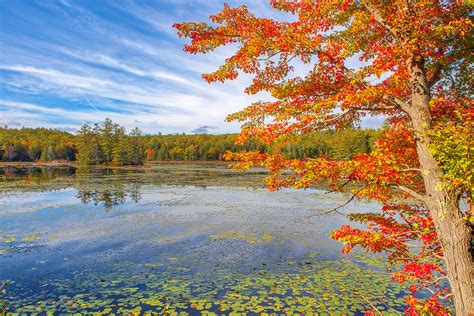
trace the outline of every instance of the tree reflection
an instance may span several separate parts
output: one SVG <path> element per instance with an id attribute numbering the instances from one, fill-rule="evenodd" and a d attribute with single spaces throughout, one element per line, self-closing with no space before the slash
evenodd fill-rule
<path id="1" fill-rule="evenodd" d="M 142 197 L 141 192 L 142 184 L 138 183 L 126 184 L 115 180 L 113 183 L 108 184 L 102 183 L 98 189 L 90 189 L 81 186 L 76 196 L 83 204 L 88 204 L 92 203 L 96 206 L 99 205 L 103 205 L 108 212 L 114 207 L 125 203 L 128 199 L 138 204 Z"/>

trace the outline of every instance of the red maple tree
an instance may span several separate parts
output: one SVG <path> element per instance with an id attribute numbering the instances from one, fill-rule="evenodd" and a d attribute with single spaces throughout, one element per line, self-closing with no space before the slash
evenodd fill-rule
<path id="1" fill-rule="evenodd" d="M 368 224 L 364 230 L 344 226 L 332 233 L 332 237 L 344 243 L 343 253 L 358 245 L 372 252 L 386 252 L 390 263 L 398 263 L 403 267 L 392 275 L 397 282 L 411 282 L 410 290 L 414 293 L 423 288 L 433 294 L 428 300 L 407 297 L 407 313 L 414 315 L 421 313 L 448 313 L 443 304 L 452 297 L 457 315 L 474 314 L 472 238 L 472 169 L 470 140 L 474 115 L 472 100 L 472 6 L 468 2 L 427 0 L 411 1 L 332 0 L 320 1 L 294 0 L 271 0 L 271 6 L 290 15 L 289 19 L 282 21 L 254 16 L 245 5 L 233 8 L 226 4 L 221 12 L 210 17 L 210 23 L 175 23 L 179 36 L 192 39 L 183 49 L 190 53 L 208 53 L 221 46 L 230 45 L 236 50 L 215 72 L 202 75 L 207 82 L 233 80 L 241 73 L 253 75 L 252 84 L 244 91 L 252 95 L 265 90 L 273 97 L 272 101 L 255 103 L 227 118 L 243 123 L 239 141 L 254 137 L 266 143 L 280 142 L 291 135 L 326 129 L 337 129 L 358 125 L 365 115 L 384 115 L 389 125 L 370 154 L 359 155 L 348 161 L 332 161 L 324 157 L 290 160 L 277 153 L 270 155 L 258 152 L 229 153 L 228 158 L 240 161 L 239 167 L 266 166 L 272 174 L 267 179 L 268 188 L 273 190 L 285 187 L 306 188 L 323 183 L 335 191 L 352 193 L 354 198 L 370 198 L 383 204 L 382 212 L 350 215 L 351 219 Z M 312 69 L 306 74 L 294 73 L 296 62 L 306 64 Z M 439 281 L 447 277 L 451 288 L 444 288 Z M 467 209 L 461 207 L 461 201 L 468 201 Z"/>

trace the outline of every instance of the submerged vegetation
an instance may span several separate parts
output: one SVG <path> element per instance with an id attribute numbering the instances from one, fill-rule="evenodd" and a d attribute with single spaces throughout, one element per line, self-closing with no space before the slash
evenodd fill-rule
<path id="1" fill-rule="evenodd" d="M 91 173 L 71 172 L 65 168 L 26 169 L 13 181 L 0 182 L 4 189 L 0 201 L 4 206 L 0 228 L 0 266 L 0 279 L 10 281 L 5 294 L 0 297 L 6 304 L 8 313 L 103 314 L 177 315 L 196 314 L 294 314 L 361 315 L 375 307 L 386 315 L 398 315 L 405 307 L 406 285 L 392 282 L 381 257 L 368 256 L 359 252 L 343 257 L 339 253 L 339 244 L 326 239 L 330 231 L 347 221 L 344 217 L 334 218 L 326 210 L 340 204 L 345 197 L 316 191 L 299 192 L 291 190 L 272 193 L 262 189 L 262 172 L 241 173 L 227 169 L 223 163 L 189 165 L 175 164 L 154 164 L 113 169 L 99 168 Z"/>
<path id="2" fill-rule="evenodd" d="M 108 313 L 154 315 L 188 315 L 192 313 L 207 315 L 229 314 L 240 315 L 251 313 L 303 314 L 308 315 L 324 311 L 337 315 L 347 312 L 360 314 L 371 309 L 371 303 L 386 315 L 399 315 L 403 308 L 404 300 L 399 296 L 404 291 L 399 285 L 387 283 L 387 274 L 380 271 L 381 262 L 359 257 L 354 263 L 348 260 L 338 261 L 316 261 L 310 258 L 300 262 L 294 261 L 283 264 L 274 271 L 268 269 L 261 265 L 250 273 L 244 274 L 234 270 L 219 269 L 213 268 L 209 271 L 193 273 L 191 260 L 169 257 L 158 263 L 140 263 L 126 262 L 115 264 L 113 272 L 105 274 L 97 274 L 92 270 L 73 273 L 70 279 L 58 277 L 45 284 L 50 291 L 67 292 L 72 288 L 82 288 L 81 293 L 64 294 L 57 298 L 40 299 L 45 295 L 29 295 L 23 297 L 13 306 L 18 313 Z M 365 274 L 363 279 L 355 276 Z"/>

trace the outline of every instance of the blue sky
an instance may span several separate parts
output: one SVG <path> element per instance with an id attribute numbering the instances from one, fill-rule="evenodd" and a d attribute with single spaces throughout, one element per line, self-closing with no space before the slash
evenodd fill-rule
<path id="1" fill-rule="evenodd" d="M 236 111 L 256 100 L 267 96 L 247 96 L 242 91 L 249 82 L 247 77 L 223 84 L 207 84 L 199 77 L 202 73 L 214 70 L 231 52 L 231 48 L 222 48 L 209 55 L 189 55 L 182 51 L 183 40 L 179 39 L 171 25 L 176 22 L 189 21 L 206 21 L 209 15 L 220 11 L 225 1 L 197 0 L 155 0 L 151 1 L 125 0 L 116 1 L 96 0 L 1 0 L 0 5 L 0 124 L 15 127 L 27 126 L 32 127 L 43 126 L 73 131 L 83 123 L 97 123 L 108 117 L 130 129 L 136 125 L 148 133 L 181 133 L 204 132 L 217 133 L 238 132 L 239 126 L 235 123 L 224 123 L 226 115 Z M 265 0 L 228 1 L 232 6 L 245 2 L 258 16 L 278 17 L 278 13 L 272 11 Z"/>

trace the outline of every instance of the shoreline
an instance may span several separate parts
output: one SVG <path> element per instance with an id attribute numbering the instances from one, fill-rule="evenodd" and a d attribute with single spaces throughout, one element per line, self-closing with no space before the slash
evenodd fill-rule
<path id="1" fill-rule="evenodd" d="M 147 161 L 142 165 L 125 165 L 121 166 L 100 164 L 101 165 L 91 165 L 88 167 L 99 169 L 119 169 L 136 168 L 151 167 L 157 165 L 192 165 L 213 166 L 226 167 L 235 163 L 236 162 L 222 161 L 212 161 L 190 160 L 185 161 Z M 0 162 L 0 168 L 30 169 L 41 168 L 80 168 L 76 162 L 24 162 L 14 161 L 16 162 Z"/>

